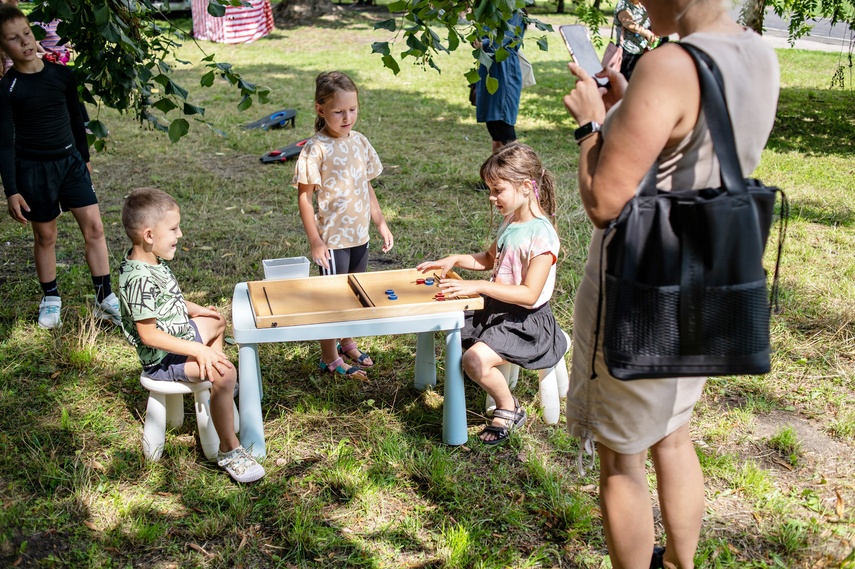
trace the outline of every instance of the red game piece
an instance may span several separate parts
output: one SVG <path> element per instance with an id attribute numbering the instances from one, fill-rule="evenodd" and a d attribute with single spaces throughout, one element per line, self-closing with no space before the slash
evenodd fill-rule
<path id="1" fill-rule="evenodd" d="M 417 278 L 419 279 L 416 279 L 416 284 L 423 284 L 425 283 L 425 279 L 421 278 Z"/>

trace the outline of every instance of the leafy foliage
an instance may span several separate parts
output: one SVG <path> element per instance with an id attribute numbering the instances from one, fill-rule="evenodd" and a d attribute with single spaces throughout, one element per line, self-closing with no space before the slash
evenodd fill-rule
<path id="1" fill-rule="evenodd" d="M 173 80 L 173 55 L 180 46 L 179 37 L 169 33 L 155 17 L 156 11 L 151 0 L 104 0 L 97 2 L 81 2 L 77 0 L 40 0 L 29 16 L 30 20 L 48 22 L 58 18 L 57 34 L 73 45 L 76 53 L 75 68 L 82 99 L 94 105 L 102 104 L 120 111 L 131 113 L 141 122 L 167 134 L 174 143 L 187 133 L 190 125 L 185 115 L 214 128 L 204 117 L 205 109 L 188 102 L 189 90 Z M 201 80 L 201 87 L 211 87 L 217 74 L 237 89 L 241 98 L 238 107 L 241 111 L 251 106 L 253 95 L 262 103 L 266 102 L 270 90 L 244 80 L 228 63 L 215 61 L 212 54 L 202 60 L 210 70 Z M 90 141 L 98 151 L 104 148 L 108 129 L 96 119 L 88 124 L 91 131 Z M 216 16 L 223 16 L 227 5 L 241 6 L 240 0 L 210 0 L 208 12 Z M 37 36 L 44 32 L 35 25 L 34 30 Z"/>
<path id="2" fill-rule="evenodd" d="M 514 13 L 525 8 L 526 0 L 397 0 L 388 5 L 388 10 L 397 16 L 377 23 L 375 29 L 384 29 L 397 34 L 392 41 L 375 42 L 372 47 L 373 52 L 381 55 L 384 65 L 396 74 L 400 71 L 398 61 L 389 46 L 402 39 L 407 49 L 399 53 L 399 59 L 414 58 L 417 64 L 441 71 L 434 57 L 441 52 L 447 53 L 456 50 L 463 44 L 473 45 L 473 66 L 465 75 L 470 84 L 478 81 L 478 65 L 482 64 L 489 70 L 494 60 L 500 62 L 508 56 L 506 48 L 502 47 L 491 53 L 482 49 L 482 40 L 487 44 L 500 43 L 506 32 L 516 32 L 508 22 Z M 552 26 L 524 14 L 524 26 L 533 25 L 541 32 L 552 32 Z M 549 49 L 545 35 L 534 40 L 542 51 Z M 523 41 L 513 41 L 507 47 L 515 47 Z M 497 85 L 494 79 L 493 83 L 493 93 Z M 434 28 L 441 28 L 441 35 Z M 492 83 L 488 80 L 488 91 Z"/>

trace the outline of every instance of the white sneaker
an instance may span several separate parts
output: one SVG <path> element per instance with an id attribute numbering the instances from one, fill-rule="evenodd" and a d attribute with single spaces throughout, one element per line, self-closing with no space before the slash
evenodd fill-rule
<path id="1" fill-rule="evenodd" d="M 243 446 L 238 447 L 226 453 L 218 452 L 217 465 L 225 470 L 236 482 L 245 483 L 253 482 L 262 478 L 265 474 L 265 470 Z"/>
<path id="2" fill-rule="evenodd" d="M 121 326 L 121 316 L 120 312 L 119 301 L 114 292 L 109 295 L 103 301 L 99 303 L 96 302 L 94 313 L 97 318 L 109 320 L 116 325 Z"/>
<path id="3" fill-rule="evenodd" d="M 39 313 L 38 324 L 41 328 L 48 329 L 52 329 L 61 326 L 60 313 L 62 304 L 60 296 L 44 296 L 39 306 Z"/>

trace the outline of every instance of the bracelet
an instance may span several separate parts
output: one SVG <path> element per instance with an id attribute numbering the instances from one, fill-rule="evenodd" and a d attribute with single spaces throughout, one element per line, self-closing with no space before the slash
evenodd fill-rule
<path id="1" fill-rule="evenodd" d="M 601 131 L 595 131 L 577 140 L 577 144 L 581 146 L 582 142 L 592 137 Z"/>
<path id="2" fill-rule="evenodd" d="M 574 135 L 575 141 L 579 144 L 585 139 L 594 134 L 601 131 L 602 126 L 599 122 L 591 121 L 581 126 L 574 131 Z"/>

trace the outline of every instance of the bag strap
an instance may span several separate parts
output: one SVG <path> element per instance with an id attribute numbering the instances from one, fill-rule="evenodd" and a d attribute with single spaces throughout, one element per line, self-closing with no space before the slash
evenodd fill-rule
<path id="1" fill-rule="evenodd" d="M 713 144 L 714 150 L 720 164 L 721 186 L 733 194 L 747 194 L 746 186 L 738 156 L 730 117 L 724 93 L 723 80 L 720 72 L 714 61 L 704 52 L 695 46 L 685 43 L 677 43 L 692 57 L 697 69 L 699 81 L 702 107 Z M 657 191 L 650 177 L 646 177 L 639 188 L 638 195 L 655 196 Z"/>

